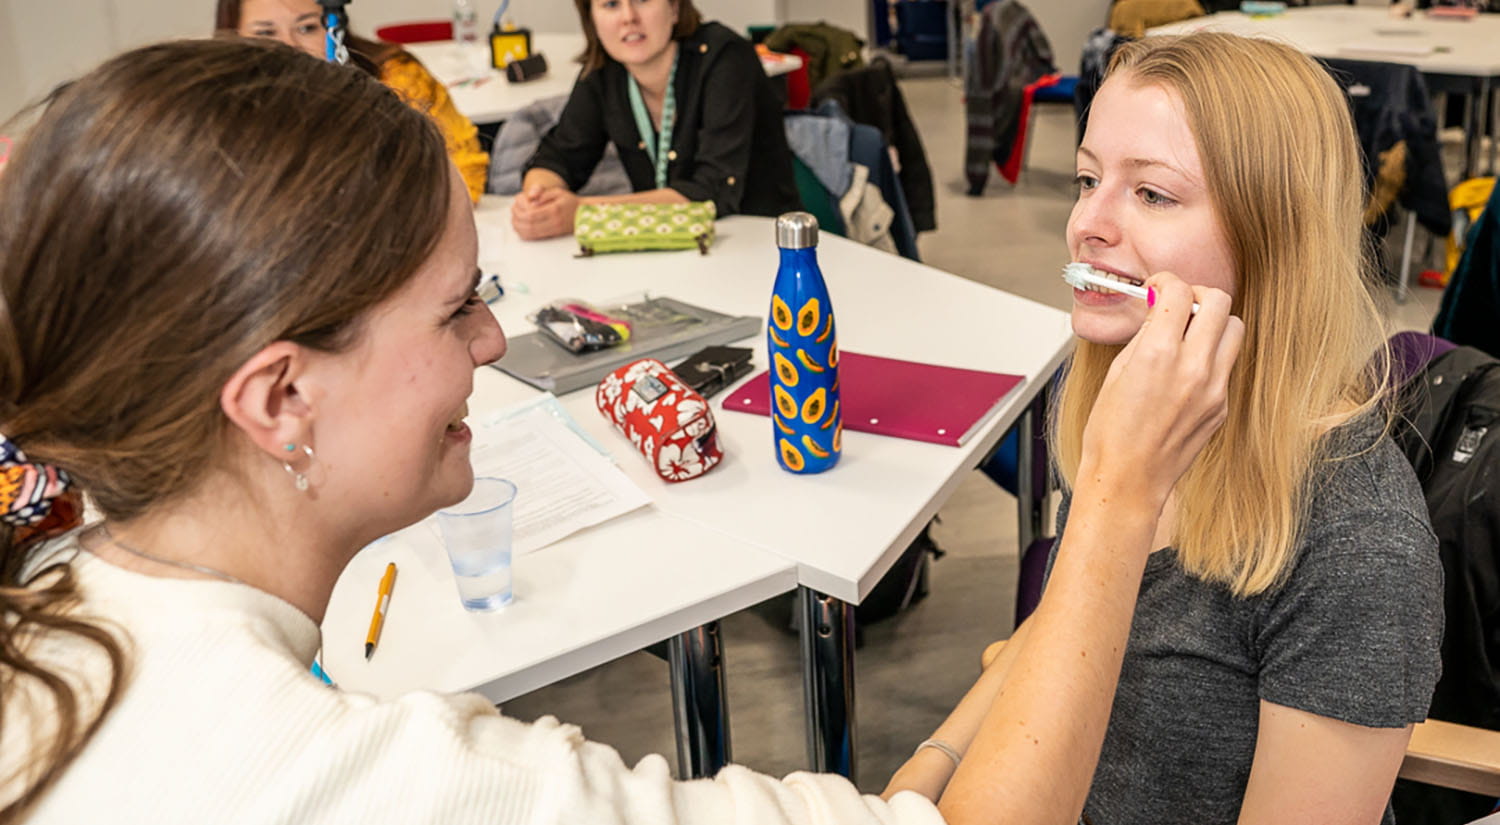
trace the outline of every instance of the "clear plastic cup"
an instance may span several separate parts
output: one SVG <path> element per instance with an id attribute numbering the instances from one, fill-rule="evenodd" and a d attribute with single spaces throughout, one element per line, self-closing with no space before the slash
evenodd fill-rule
<path id="1" fill-rule="evenodd" d="M 512 568 L 513 506 L 518 488 L 511 482 L 500 478 L 480 477 L 475 479 L 471 494 L 461 502 L 437 513 L 438 526 L 454 573 L 461 602 L 466 609 L 473 611 L 497 610 L 513 600 Z"/>

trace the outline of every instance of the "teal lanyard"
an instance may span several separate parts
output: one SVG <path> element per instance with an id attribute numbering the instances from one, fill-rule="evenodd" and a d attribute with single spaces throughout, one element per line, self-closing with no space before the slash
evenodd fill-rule
<path id="1" fill-rule="evenodd" d="M 667 82 L 661 117 L 661 128 L 659 134 L 653 129 L 642 96 L 639 85 L 633 76 L 628 76 L 628 90 L 631 107 L 641 141 L 655 169 L 656 189 L 666 188 L 668 166 L 675 120 L 675 77 L 677 61 L 675 56 Z"/>

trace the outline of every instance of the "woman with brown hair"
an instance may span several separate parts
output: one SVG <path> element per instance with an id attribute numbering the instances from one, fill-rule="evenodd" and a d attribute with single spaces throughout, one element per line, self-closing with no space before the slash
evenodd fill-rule
<path id="1" fill-rule="evenodd" d="M 469 119 L 457 110 L 445 87 L 413 56 L 397 44 L 376 42 L 346 31 L 345 40 L 351 63 L 385 83 L 416 109 L 429 115 L 442 131 L 450 157 L 462 175 L 472 201 L 476 202 L 485 191 L 489 162 L 488 154 L 480 147 L 477 129 Z M 316 0 L 216 0 L 215 32 L 276 40 L 320 58 L 326 55 L 326 34 L 321 7 Z"/>
<path id="2" fill-rule="evenodd" d="M 524 173 L 521 191 L 512 204 L 513 224 L 521 238 L 538 239 L 572 233 L 575 210 L 580 203 L 677 203 L 712 200 L 719 215 L 744 214 L 772 216 L 801 208 L 778 99 L 751 44 L 720 24 L 702 21 L 691 0 L 574 0 L 586 41 L 582 71 L 556 126 L 544 138 Z M 616 147 L 634 192 L 630 194 L 581 197 L 574 194 L 587 182 L 609 142 Z"/>
<path id="3" fill-rule="evenodd" d="M 373 79 L 275 44 L 209 39 L 151 46 L 119 56 L 54 95 L 0 177 L 0 685 L 0 820 L 56 823 L 301 822 L 939 823 L 936 793 L 952 771 L 951 746 L 925 742 L 879 800 L 840 777 L 795 774 L 780 781 L 734 766 L 703 782 L 673 783 L 660 756 L 626 767 L 615 752 L 549 717 L 529 725 L 503 717 L 481 696 L 417 693 L 386 702 L 324 686 L 307 670 L 320 645 L 319 625 L 338 574 L 363 545 L 463 498 L 472 485 L 466 407 L 476 368 L 502 356 L 506 341 L 476 290 L 477 237 L 470 204 L 435 127 Z M 1062 824 L 1077 816 L 1100 739 L 1150 530 L 1172 484 L 1222 418 L 1221 392 L 1238 349 L 1240 326 L 1222 293 L 1162 276 L 1152 325 L 1119 358 L 1086 433 L 1080 498 L 1049 593 L 1032 621 L 1032 643 L 1006 674 L 984 676 L 960 709 L 977 732 L 967 756 L 990 769 L 952 784 L 986 820 Z M 88 494 L 103 520 L 70 529 L 69 485 Z M 1204 307 L 1187 326 L 1190 302 Z"/>

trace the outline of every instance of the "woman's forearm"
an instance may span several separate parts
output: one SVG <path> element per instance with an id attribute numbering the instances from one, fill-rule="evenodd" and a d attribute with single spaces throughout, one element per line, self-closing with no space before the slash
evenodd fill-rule
<path id="1" fill-rule="evenodd" d="M 669 188 L 661 188 L 652 190 L 624 194 L 581 197 L 579 202 L 589 204 L 632 203 L 663 204 L 689 203 L 688 199 L 676 190 Z"/>
<path id="2" fill-rule="evenodd" d="M 562 177 L 552 170 L 540 167 L 533 167 L 524 174 L 521 191 L 527 193 L 542 189 L 568 189 L 567 183 Z"/>
<path id="3" fill-rule="evenodd" d="M 1102 744 L 1143 569 L 1154 536 L 1160 504 L 1129 501 L 1080 487 L 1043 601 L 1027 623 L 1027 639 L 1016 651 L 998 693 L 941 800 L 941 810 L 949 823 L 1004 822 L 1069 825 L 1077 821 Z"/>
<path id="4" fill-rule="evenodd" d="M 1006 675 L 1028 633 L 1028 625 L 1023 623 L 1011 637 L 994 661 L 984 668 L 975 683 L 930 738 L 946 744 L 962 755 L 969 749 L 1003 684 Z M 892 777 L 882 794 L 885 799 L 902 790 L 915 790 L 936 802 L 956 769 L 951 759 L 938 750 L 928 748 L 917 751 Z"/>

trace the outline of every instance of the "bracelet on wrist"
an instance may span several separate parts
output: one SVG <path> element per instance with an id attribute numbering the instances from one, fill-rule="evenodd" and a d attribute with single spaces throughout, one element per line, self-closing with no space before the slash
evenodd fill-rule
<path id="1" fill-rule="evenodd" d="M 931 748 L 940 752 L 946 756 L 952 761 L 955 768 L 957 768 L 961 760 L 961 754 L 951 745 L 941 740 L 929 738 L 920 743 L 913 752 L 913 757 L 924 748 Z"/>

